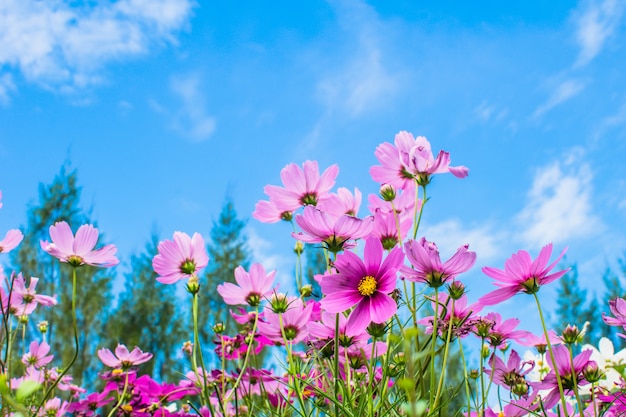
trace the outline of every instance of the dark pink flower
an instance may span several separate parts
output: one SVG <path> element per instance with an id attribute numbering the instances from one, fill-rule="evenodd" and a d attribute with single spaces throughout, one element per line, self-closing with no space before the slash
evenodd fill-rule
<path id="1" fill-rule="evenodd" d="M 292 233 L 293 237 L 301 241 L 308 243 L 321 243 L 330 251 L 335 253 L 340 251 L 352 244 L 348 241 L 354 240 L 368 236 L 372 229 L 373 225 L 373 217 L 368 217 L 364 219 L 359 219 L 353 216 L 345 215 L 337 217 L 324 212 L 314 207 L 308 206 L 304 209 L 303 215 L 296 215 L 296 222 L 304 232 Z"/>
<path id="2" fill-rule="evenodd" d="M 437 288 L 449 281 L 454 279 L 458 274 L 468 271 L 474 264 L 476 259 L 476 253 L 468 250 L 469 245 L 465 245 L 458 248 L 456 252 L 450 259 L 443 263 L 441 261 L 438 249 L 435 243 L 427 241 L 423 236 L 419 241 L 409 240 L 404 246 L 406 255 L 414 269 L 406 267 L 402 268 L 402 273 L 408 280 L 416 282 L 425 282 L 429 287 Z"/>
<path id="3" fill-rule="evenodd" d="M 194 233 L 192 237 L 182 232 L 176 231 L 173 235 L 173 240 L 165 240 L 159 243 L 158 248 L 158 254 L 154 257 L 152 263 L 155 271 L 159 276 L 155 279 L 159 282 L 166 284 L 171 284 L 181 280 L 190 278 L 198 273 L 198 271 L 207 266 L 209 260 L 203 238 L 199 233 Z"/>
<path id="4" fill-rule="evenodd" d="M 519 319 L 512 318 L 502 321 L 502 318 L 500 314 L 496 312 L 489 312 L 482 320 L 493 323 L 487 336 L 489 344 L 495 348 L 502 346 L 509 340 L 513 340 L 520 343 L 527 338 L 530 332 L 522 330 L 514 330 L 520 323 Z"/>
<path id="5" fill-rule="evenodd" d="M 130 353 L 125 345 L 119 344 L 118 345 L 115 350 L 115 355 L 109 349 L 100 349 L 97 353 L 101 361 L 107 366 L 114 368 L 119 368 L 126 370 L 132 367 L 146 362 L 151 359 L 153 355 L 150 353 L 144 353 L 136 346 Z"/>
<path id="6" fill-rule="evenodd" d="M 517 395 L 527 395 L 529 386 L 526 381 L 525 376 L 534 368 L 535 364 L 532 360 L 522 362 L 518 353 L 513 349 L 506 364 L 497 355 L 493 354 L 489 360 L 491 368 L 486 370 L 485 373 L 490 376 L 495 384 L 505 387 Z"/>
<path id="7" fill-rule="evenodd" d="M 284 187 L 272 185 L 267 185 L 264 189 L 265 193 L 270 197 L 270 201 L 282 212 L 292 212 L 305 205 L 315 205 L 328 197 L 328 193 L 335 183 L 339 170 L 338 165 L 333 165 L 325 170 L 321 177 L 320 175 L 317 161 L 308 161 L 304 162 L 303 169 L 293 163 L 289 164 L 281 170 L 280 176 Z"/>
<path id="8" fill-rule="evenodd" d="M 99 236 L 98 229 L 89 224 L 80 226 L 75 236 L 67 222 L 62 221 L 50 226 L 49 231 L 52 242 L 41 240 L 40 245 L 44 251 L 57 258 L 62 262 L 66 262 L 75 267 L 86 265 L 109 267 L 116 265 L 120 262 L 115 255 L 117 249 L 115 245 L 109 244 L 97 250 L 93 250 L 96 244 Z"/>
<path id="9" fill-rule="evenodd" d="M 439 293 L 439 298 L 438 307 L 433 300 L 432 305 L 432 311 L 439 310 L 438 329 L 438 334 L 444 340 L 446 340 L 448 331 L 451 330 L 451 341 L 456 337 L 462 338 L 466 336 L 473 330 L 474 326 L 478 319 L 477 313 L 483 308 L 478 302 L 467 306 L 467 297 L 464 295 L 454 302 L 454 308 L 452 308 L 452 300 L 448 294 L 443 293 Z M 417 322 L 427 326 L 424 333 L 432 334 L 434 322 L 434 316 L 427 316 Z"/>
<path id="10" fill-rule="evenodd" d="M 258 306 L 263 299 L 269 296 L 272 292 L 273 283 L 276 272 L 275 270 L 266 273 L 264 268 L 260 263 L 256 263 L 251 266 L 248 273 L 241 265 L 236 268 L 234 274 L 237 285 L 228 282 L 218 285 L 217 291 L 223 298 L 225 303 L 231 305 L 243 305 Z"/>
<path id="11" fill-rule="evenodd" d="M 338 271 L 335 275 L 325 276 L 321 283 L 321 287 L 325 296 L 321 301 L 321 308 L 331 313 L 341 313 L 356 305 L 350 316 L 347 325 L 359 330 L 365 329 L 371 322 L 383 323 L 393 316 L 397 309 L 396 301 L 389 295 L 395 288 L 398 270 L 402 264 L 404 256 L 400 248 L 393 249 L 383 261 L 383 247 L 378 239 L 371 237 L 366 240 L 363 259 L 351 252 L 345 252 L 338 256 L 335 265 Z"/>
<path id="12" fill-rule="evenodd" d="M 552 264 L 547 265 L 552 252 L 552 244 L 548 244 L 542 248 L 537 258 L 533 261 L 529 253 L 525 251 L 521 250 L 505 261 L 505 269 L 502 270 L 491 267 L 485 267 L 482 269 L 483 273 L 496 280 L 494 284 L 500 288 L 487 294 L 480 298 L 479 302 L 484 305 L 494 305 L 506 300 L 521 292 L 532 294 L 536 293 L 542 285 L 548 284 L 564 275 L 570 268 L 549 274 L 550 270 L 558 263 L 565 253 L 567 248 L 564 249 L 556 260 Z"/>

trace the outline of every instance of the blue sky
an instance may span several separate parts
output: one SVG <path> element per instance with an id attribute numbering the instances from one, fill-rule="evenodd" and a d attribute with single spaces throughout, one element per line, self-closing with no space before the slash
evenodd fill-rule
<path id="1" fill-rule="evenodd" d="M 436 242 L 445 258 L 464 242 L 479 253 L 477 265 L 467 278 L 474 299 L 489 288 L 489 279 L 478 272 L 481 265 L 498 266 L 518 248 L 536 255 L 543 244 L 554 241 L 556 252 L 569 245 L 567 260 L 578 263 L 584 285 L 593 289 L 607 265 L 613 265 L 626 248 L 626 60 L 624 4 L 618 1 L 544 2 L 464 2 L 360 1 L 193 2 L 186 0 L 53 1 L 7 0 L 0 3 L 0 173 L 3 202 L 0 223 L 2 231 L 25 224 L 26 205 L 37 200 L 39 182 L 49 183 L 67 158 L 77 168 L 85 207 L 93 207 L 93 215 L 109 242 L 117 244 L 123 261 L 142 249 L 155 225 L 163 239 L 177 230 L 207 234 L 229 192 L 241 217 L 249 217 L 266 184 L 280 184 L 279 171 L 288 163 L 316 159 L 322 169 L 336 162 L 341 169 L 336 186 L 357 187 L 366 195 L 378 191 L 368 174 L 376 146 L 403 130 L 428 137 L 435 151 L 443 148 L 451 153 L 453 165 L 468 165 L 471 175 L 462 181 L 451 176 L 438 176 L 429 190 L 423 233 Z M 293 267 L 288 225 L 264 225 L 250 218 L 248 232 L 257 258 L 287 279 Z"/>

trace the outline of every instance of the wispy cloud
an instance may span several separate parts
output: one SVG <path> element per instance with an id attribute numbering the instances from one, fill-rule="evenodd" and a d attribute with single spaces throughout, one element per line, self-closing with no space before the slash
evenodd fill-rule
<path id="1" fill-rule="evenodd" d="M 5 0 L 0 3 L 0 65 L 12 71 L 19 71 L 26 80 L 60 91 L 71 91 L 100 81 L 102 67 L 108 62 L 146 53 L 152 45 L 164 42 L 175 42 L 174 34 L 185 27 L 191 14 L 192 0 L 121 0 L 114 2 L 86 2 L 79 5 L 75 2 L 26 0 Z"/>
<path id="2" fill-rule="evenodd" d="M 615 31 L 619 23 L 624 10 L 624 2 L 619 0 L 606 0 L 602 1 L 585 1 L 575 14 L 576 32 L 575 34 L 577 43 L 579 44 L 580 50 L 575 66 L 582 66 L 587 64 L 595 58 L 601 51 L 606 41 Z"/>
<path id="3" fill-rule="evenodd" d="M 559 84 L 553 92 L 544 103 L 537 108 L 533 114 L 533 118 L 538 118 L 553 108 L 579 94 L 586 86 L 580 81 L 572 79 L 567 79 Z"/>
<path id="4" fill-rule="evenodd" d="M 170 80 L 170 90 L 181 100 L 181 107 L 173 116 L 172 122 L 175 130 L 184 135 L 196 141 L 203 141 L 208 139 L 214 131 L 216 126 L 216 119 L 207 113 L 207 102 L 202 86 L 202 80 L 199 73 L 174 76 Z"/>
<path id="5" fill-rule="evenodd" d="M 602 227 L 602 221 L 594 214 L 592 206 L 592 182 L 593 174 L 589 165 L 581 161 L 583 152 L 577 149 L 561 161 L 556 161 L 537 170 L 526 199 L 526 204 L 517 216 L 518 223 L 521 230 L 521 239 L 526 244 L 536 248 L 540 247 L 550 242 L 557 243 L 563 243 L 578 238 L 588 237 L 598 233 Z"/>
<path id="6" fill-rule="evenodd" d="M 329 68 L 327 72 L 323 74 L 317 86 L 317 95 L 326 105 L 330 111 L 340 110 L 353 117 L 359 116 L 379 106 L 393 97 L 399 86 L 399 74 L 394 74 L 384 65 L 385 58 L 383 53 L 386 49 L 381 34 L 389 30 L 379 19 L 374 10 L 369 6 L 358 1 L 343 1 L 335 4 L 335 8 L 341 28 L 341 32 L 346 44 L 351 46 L 352 52 L 337 60 L 337 64 Z"/>

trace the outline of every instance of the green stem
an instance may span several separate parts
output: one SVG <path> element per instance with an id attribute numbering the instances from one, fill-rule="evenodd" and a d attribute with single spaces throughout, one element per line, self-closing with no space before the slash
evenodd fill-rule
<path id="1" fill-rule="evenodd" d="M 556 377 L 560 395 L 561 403 L 563 410 L 564 416 L 568 417 L 564 392 L 561 379 L 556 362 L 551 342 L 550 341 L 548 332 L 542 312 L 536 291 L 533 295 L 535 299 L 543 330 L 552 364 Z"/>
<path id="2" fill-rule="evenodd" d="M 461 357 L 463 368 L 465 387 L 467 402 L 467 415 L 469 416 L 471 409 L 471 397 L 470 390 L 469 379 L 467 371 L 467 363 L 465 359 L 464 351 L 462 343 L 460 338 L 457 339 L 459 345 L 459 349 Z"/>
<path id="3" fill-rule="evenodd" d="M 440 397 L 443 385 L 443 382 L 445 377 L 445 373 L 449 350 L 450 341 L 452 330 L 453 316 L 454 314 L 455 300 L 452 298 L 450 318 L 446 338 L 446 343 L 444 349 L 444 354 L 442 362 L 442 370 L 440 376 L 436 394 L 433 406 L 433 409 L 436 409 L 438 401 Z"/>
<path id="4" fill-rule="evenodd" d="M 72 267 L 72 313 L 75 348 L 74 354 L 70 362 L 67 367 L 65 367 L 61 373 L 45 393 L 34 415 L 38 415 L 39 411 L 48 398 L 59 383 L 73 365 L 77 359 L 79 351 L 78 331 L 77 326 L 76 303 L 76 294 L 77 290 L 76 279 L 77 281 L 76 267 Z"/>
<path id="5" fill-rule="evenodd" d="M 198 314 L 198 295 L 195 291 L 192 296 L 192 313 L 193 317 L 194 339 L 192 361 L 196 362 L 196 354 L 199 353 L 200 361 L 200 366 L 202 370 L 202 393 L 201 397 L 204 401 L 204 405 L 208 407 L 210 400 L 210 396 L 208 392 L 207 381 L 207 375 L 203 358 L 203 354 L 199 337 Z M 194 363 L 194 368 L 197 374 L 197 364 Z"/>
<path id="6" fill-rule="evenodd" d="M 433 411 L 435 403 L 435 397 L 433 396 L 435 392 L 435 368 L 436 348 L 436 344 L 438 329 L 438 317 L 439 311 L 438 288 L 434 288 L 434 296 L 435 304 L 433 320 L 433 326 L 431 338 L 430 368 L 430 373 L 429 377 L 430 381 L 429 400 L 429 410 Z"/>
<path id="7" fill-rule="evenodd" d="M 573 389 L 577 402 L 580 415 L 581 417 L 585 416 L 583 415 L 584 410 L 580 396 L 578 390 L 578 384 L 577 377 L 574 365 L 573 353 L 572 349 L 571 344 L 568 344 L 569 358 L 571 370 L 571 374 L 573 385 Z"/>
<path id="8" fill-rule="evenodd" d="M 416 198 L 414 214 L 414 224 L 413 239 L 416 239 L 417 233 L 420 225 L 424 207 L 426 203 L 427 199 L 426 194 L 426 187 L 427 186 L 423 185 L 419 187 L 423 190 L 423 195 L 422 202 L 419 209 L 419 214 L 418 216 L 417 206 L 419 203 L 419 194 L 416 189 Z"/>
<path id="9" fill-rule="evenodd" d="M 107 417 L 112 417 L 114 413 L 121 405 L 124 400 L 128 386 L 128 372 L 126 372 L 125 375 L 125 381 L 122 393 L 120 396 L 118 401 L 114 408 L 110 411 Z"/>

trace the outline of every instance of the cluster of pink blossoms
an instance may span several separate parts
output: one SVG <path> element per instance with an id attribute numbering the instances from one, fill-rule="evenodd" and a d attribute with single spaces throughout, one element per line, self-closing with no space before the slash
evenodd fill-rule
<path id="1" fill-rule="evenodd" d="M 460 277 L 474 266 L 478 256 L 464 243 L 446 260 L 442 260 L 437 243 L 416 235 L 425 201 L 419 198 L 436 174 L 450 173 L 459 179 L 469 175 L 465 166 L 450 166 L 450 154 L 441 150 L 435 158 L 427 138 L 400 131 L 392 143 L 382 143 L 374 153 L 380 164 L 371 168 L 371 177 L 380 184 L 380 193 L 367 196 L 369 214 L 359 217 L 363 196 L 358 189 L 339 188 L 332 192 L 340 169 L 334 165 L 321 172 L 316 161 L 288 165 L 279 173 L 283 186 L 267 185 L 264 190 L 269 199 L 257 203 L 253 216 L 264 223 L 291 222 L 298 255 L 304 250 L 323 250 L 327 260 L 327 271 L 315 277 L 322 294 L 315 294 L 308 285 L 281 291 L 276 282 L 277 271 L 268 271 L 259 263 L 234 269 L 232 282 L 210 283 L 226 304 L 238 308 L 230 313 L 240 328 L 237 334 L 225 334 L 224 327 L 214 326 L 215 362 L 234 364 L 214 370 L 197 361 L 196 350 L 202 347 L 187 342 L 182 350 L 192 358 L 190 367 L 176 384 L 160 383 L 146 375 L 138 376 L 138 367 L 153 358 L 151 353 L 119 344 L 113 352 L 102 348 L 96 353 L 108 370 L 100 375 L 105 382 L 103 390 L 88 394 L 70 383 L 72 378 L 49 367 L 53 357 L 46 341 L 33 341 L 21 359 L 26 368 L 25 376 L 11 380 L 11 389 L 17 389 L 26 381 L 58 385 L 59 390 L 71 391 L 70 402 L 51 397 L 40 407 L 46 415 L 94 416 L 99 408 L 112 408 L 108 415 L 225 417 L 249 413 L 258 397 L 278 415 L 285 410 L 298 410 L 307 401 L 328 408 L 353 399 L 345 391 L 333 392 L 340 383 L 356 392 L 367 384 L 376 400 L 396 388 L 394 377 L 407 379 L 404 354 L 386 335 L 403 331 L 402 324 L 420 326 L 430 343 L 439 345 L 474 336 L 483 346 L 481 360 L 490 383 L 510 392 L 501 410 L 483 404 L 465 409 L 465 416 L 523 416 L 533 414 L 553 415 L 549 409 L 563 405 L 566 414 L 596 415 L 599 409 L 611 416 L 626 412 L 621 392 L 626 392 L 626 381 L 619 379 L 620 389 L 600 391 L 596 384 L 603 374 L 588 348 L 574 356 L 569 348 L 578 338 L 577 328 L 567 327 L 560 336 L 547 332 L 540 337 L 519 328 L 520 320 L 484 310 L 520 294 L 536 295 L 542 287 L 562 277 L 568 270 L 553 271 L 567 249 L 552 261 L 552 243 L 542 248 L 535 260 L 523 249 L 512 255 L 501 268 L 483 267 L 482 272 L 499 288 L 470 303 Z M 195 301 L 202 281 L 199 274 L 209 261 L 203 236 L 176 231 L 172 239 L 160 242 L 152 263 L 159 283 L 171 285 L 184 280 Z M 85 265 L 108 267 L 118 263 L 114 244 L 95 249 L 99 232 L 91 225 L 82 225 L 74 235 L 68 223 L 60 222 L 50 227 L 50 241 L 41 241 L 42 250 L 75 268 Z M 0 288 L 3 312 L 21 317 L 30 314 L 37 305 L 54 306 L 57 298 L 36 294 L 37 277 L 27 283 L 21 274 L 12 274 L 9 289 Z M 254 367 L 250 358 L 279 345 L 289 353 L 287 372 Z M 604 316 L 605 323 L 626 328 L 626 300 L 619 298 L 610 302 L 612 317 Z M 508 349 L 513 343 L 536 347 L 544 366 L 534 359 L 522 359 L 515 349 Z M 22 238 L 21 231 L 10 231 L 0 245 L 0 253 L 15 248 Z M 594 402 L 576 397 L 581 388 L 598 394 Z M 431 306 L 429 315 L 420 314 L 417 304 Z M 578 399 L 576 407 L 563 397 Z"/>

